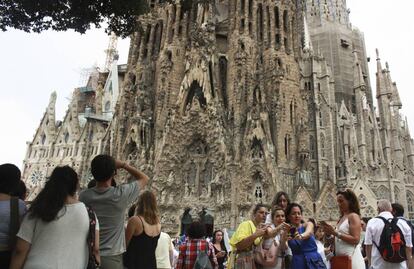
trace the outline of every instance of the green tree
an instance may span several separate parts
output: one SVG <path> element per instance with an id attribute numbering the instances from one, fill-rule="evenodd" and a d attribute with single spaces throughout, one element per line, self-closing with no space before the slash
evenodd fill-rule
<path id="1" fill-rule="evenodd" d="M 80 33 L 84 33 L 93 26 L 100 28 L 102 25 L 107 24 L 106 33 L 114 32 L 118 36 L 125 37 L 131 34 L 140 28 L 136 17 L 149 11 L 148 0 L 0 0 L 0 30 L 5 31 L 10 28 L 14 28 L 28 32 L 39 32 L 50 29 L 57 31 L 64 31 L 70 29 L 74 30 Z M 206 4 L 212 0 L 180 0 L 184 11 L 188 10 L 196 3 Z M 158 2 L 176 2 L 173 0 L 161 0 Z"/>
<path id="2" fill-rule="evenodd" d="M 39 32 L 50 29 L 58 31 L 63 31 L 71 29 L 84 34 L 92 26 L 99 28 L 107 22 L 106 32 L 113 32 L 119 36 L 123 37 L 127 36 L 137 29 L 137 22 L 136 17 L 148 11 L 147 0 L 0 0 L 0 30 L 5 31 L 9 28 L 13 28 L 29 32 Z"/>

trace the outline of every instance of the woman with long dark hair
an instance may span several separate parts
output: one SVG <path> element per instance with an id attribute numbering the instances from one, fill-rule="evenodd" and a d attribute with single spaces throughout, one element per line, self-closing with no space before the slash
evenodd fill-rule
<path id="1" fill-rule="evenodd" d="M 310 221 L 304 223 L 302 215 L 302 207 L 296 203 L 292 203 L 288 205 L 286 212 L 287 220 L 291 227 L 289 233 L 289 239 L 288 244 L 293 254 L 292 259 L 291 268 L 300 269 L 327 269 L 321 257 L 318 252 L 317 245 L 314 236 L 314 223 Z"/>
<path id="2" fill-rule="evenodd" d="M 79 180 L 76 172 L 68 166 L 64 166 L 55 168 L 43 189 L 34 200 L 27 214 L 24 219 L 17 235 L 18 237 L 15 252 L 13 256 L 10 269 L 17 269 L 25 268 L 36 269 L 61 268 L 74 269 L 84 269 L 87 267 L 89 255 L 89 246 L 87 242 L 90 228 L 90 219 L 88 210 L 84 204 L 78 201 L 76 193 L 79 188 Z M 99 230 L 95 230 L 94 254 L 95 258 L 99 264 Z"/>
<path id="3" fill-rule="evenodd" d="M 217 259 L 218 263 L 218 269 L 224 269 L 224 262 L 226 261 L 227 257 L 227 251 L 226 247 L 224 243 L 223 236 L 223 231 L 219 230 L 216 230 L 215 232 L 214 230 L 212 242 Z"/>
<path id="4" fill-rule="evenodd" d="M 161 231 L 161 227 L 157 205 L 156 198 L 153 192 L 149 191 L 144 191 L 139 197 L 136 208 L 136 215 L 129 219 L 126 230 L 126 238 L 127 250 L 124 256 L 124 266 L 129 269 L 157 269 L 155 252 Z"/>
<path id="5" fill-rule="evenodd" d="M 360 250 L 360 243 L 361 229 L 360 209 L 357 197 L 353 191 L 347 188 L 346 190 L 337 192 L 337 202 L 341 216 L 338 222 L 336 229 L 324 222 L 322 222 L 323 227 L 326 234 L 335 236 L 335 256 L 350 256 L 352 259 L 352 269 L 365 269 L 364 259 Z"/>
<path id="6" fill-rule="evenodd" d="M 282 209 L 282 210 L 286 210 L 287 207 L 290 203 L 290 199 L 287 193 L 283 191 L 280 191 L 276 193 L 272 201 L 270 210 L 272 210 L 276 207 L 278 207 Z M 271 219 L 271 214 L 268 214 L 266 218 L 266 224 L 272 224 L 273 222 L 272 217 Z"/>

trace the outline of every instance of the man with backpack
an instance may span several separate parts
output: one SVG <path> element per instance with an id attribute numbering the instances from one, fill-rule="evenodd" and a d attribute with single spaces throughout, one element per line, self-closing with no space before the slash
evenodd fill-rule
<path id="1" fill-rule="evenodd" d="M 187 231 L 188 239 L 180 246 L 178 259 L 174 269 L 218 269 L 218 264 L 213 245 L 205 239 L 206 233 L 206 228 L 204 224 L 198 221 L 192 222 Z"/>
<path id="2" fill-rule="evenodd" d="M 379 200 L 377 204 L 379 215 L 368 222 L 365 237 L 365 242 L 369 268 L 376 269 L 414 269 L 412 253 L 412 242 L 411 229 L 407 223 L 403 219 L 395 218 L 392 214 L 392 208 L 391 203 L 387 200 Z"/>

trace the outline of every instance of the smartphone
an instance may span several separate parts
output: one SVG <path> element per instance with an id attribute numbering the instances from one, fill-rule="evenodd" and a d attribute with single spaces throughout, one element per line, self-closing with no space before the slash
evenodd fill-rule
<path id="1" fill-rule="evenodd" d="M 324 226 L 329 225 L 325 222 L 327 221 L 320 221 L 320 223 L 319 221 L 320 225 Z"/>
<path id="2" fill-rule="evenodd" d="M 290 237 L 294 238 L 297 230 L 296 227 L 291 227 L 289 233 Z"/>
<path id="3" fill-rule="evenodd" d="M 270 225 L 263 223 L 261 223 L 259 226 L 260 229 L 266 228 Z"/>

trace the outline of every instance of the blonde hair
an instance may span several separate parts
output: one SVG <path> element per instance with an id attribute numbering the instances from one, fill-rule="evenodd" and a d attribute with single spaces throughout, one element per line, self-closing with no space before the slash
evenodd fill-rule
<path id="1" fill-rule="evenodd" d="M 158 207 L 157 206 L 156 198 L 153 192 L 147 190 L 142 193 L 139 197 L 137 204 L 136 211 L 136 215 L 142 216 L 147 223 L 151 225 L 154 225 L 160 223 Z"/>

